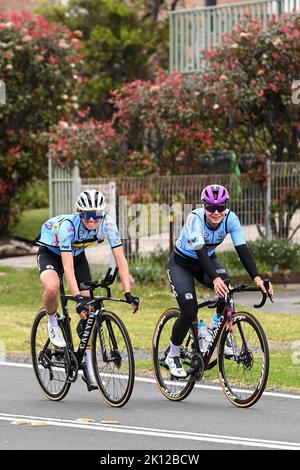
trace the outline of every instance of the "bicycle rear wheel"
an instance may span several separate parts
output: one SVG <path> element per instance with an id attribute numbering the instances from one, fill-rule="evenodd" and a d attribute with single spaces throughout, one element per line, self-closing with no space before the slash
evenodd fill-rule
<path id="1" fill-rule="evenodd" d="M 42 309 L 38 313 L 33 323 L 31 334 L 31 350 L 33 369 L 38 382 L 44 394 L 50 399 L 54 401 L 62 400 L 67 394 L 70 388 L 68 362 L 66 347 L 61 349 L 51 344 L 48 332 L 48 320 L 46 311 Z M 64 338 L 67 338 L 62 324 L 60 324 Z"/>
<path id="2" fill-rule="evenodd" d="M 225 344 L 232 346 L 228 324 L 225 324 L 221 333 L 219 342 L 218 359 L 218 365 L 222 388 L 229 401 L 238 407 L 244 408 L 252 406 L 258 401 L 262 394 L 267 383 L 269 368 L 269 354 L 268 343 L 263 329 L 260 323 L 252 314 L 245 312 L 238 312 L 233 315 L 233 332 L 236 344 L 237 352 L 237 358 L 225 356 L 224 351 Z"/>
<path id="3" fill-rule="evenodd" d="M 156 380 L 159 388 L 165 397 L 172 401 L 179 401 L 185 399 L 191 392 L 195 384 L 193 377 L 191 375 L 184 379 L 178 379 L 172 376 L 171 375 L 168 368 L 165 363 L 165 359 L 169 351 L 171 335 L 174 323 L 180 313 L 179 309 L 169 309 L 162 314 L 157 323 L 153 337 L 152 356 Z M 192 345 L 194 340 L 191 330 L 187 335 L 183 342 L 180 355 L 185 371 L 190 367 L 193 353 Z"/>
<path id="4" fill-rule="evenodd" d="M 106 311 L 101 314 L 102 325 L 102 329 L 99 330 L 96 323 L 92 336 L 92 357 L 94 372 L 100 392 L 107 403 L 114 407 L 122 407 L 127 403 L 132 393 L 134 383 L 135 369 L 134 356 L 130 338 L 126 328 L 123 322 L 115 313 Z"/>

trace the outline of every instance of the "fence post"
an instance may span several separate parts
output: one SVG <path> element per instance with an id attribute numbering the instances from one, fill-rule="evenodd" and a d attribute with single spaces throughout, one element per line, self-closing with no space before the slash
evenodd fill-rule
<path id="1" fill-rule="evenodd" d="M 114 181 L 110 181 L 109 184 L 109 190 L 110 210 L 110 214 L 114 221 L 117 222 L 116 217 L 116 182 Z M 114 256 L 112 251 L 111 249 L 110 256 L 110 267 L 114 270 L 116 266 L 116 264 Z"/>
<path id="2" fill-rule="evenodd" d="M 169 249 L 170 255 L 173 250 L 174 244 L 174 213 L 172 210 L 169 215 Z"/>
<path id="3" fill-rule="evenodd" d="M 270 219 L 271 207 L 271 190 L 272 182 L 271 167 L 271 163 L 270 159 L 266 159 L 266 171 L 267 177 L 266 181 L 265 202 L 265 233 L 267 240 L 271 240 L 272 238 L 272 232 Z"/>
<path id="4" fill-rule="evenodd" d="M 77 197 L 81 191 L 81 182 L 79 164 L 77 160 L 76 160 L 73 168 L 72 169 L 72 193 L 73 203 L 75 203 Z"/>
<path id="5" fill-rule="evenodd" d="M 6 103 L 6 85 L 4 81 L 2 80 L 0 80 L 0 105 L 5 105 Z"/>
<path id="6" fill-rule="evenodd" d="M 53 183 L 52 185 L 53 177 L 53 173 L 52 160 L 50 155 L 49 154 L 47 155 L 48 159 L 48 180 L 49 198 L 49 208 L 50 218 L 53 217 Z"/>

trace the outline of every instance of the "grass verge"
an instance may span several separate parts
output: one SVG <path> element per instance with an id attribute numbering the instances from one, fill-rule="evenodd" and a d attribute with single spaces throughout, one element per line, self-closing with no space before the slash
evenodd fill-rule
<path id="1" fill-rule="evenodd" d="M 9 360 L 9 355 L 30 355 L 30 333 L 34 315 L 42 305 L 42 292 L 37 269 L 14 269 L 7 267 L 0 267 L 0 294 L 1 298 L 0 313 L 0 338 L 4 347 Z M 300 371 L 300 361 L 295 360 L 295 352 L 292 348 L 294 342 L 300 340 L 300 315 L 276 314 L 263 311 L 255 311 L 256 315 L 265 330 L 269 343 L 271 355 L 270 374 L 268 384 L 268 388 L 300 391 L 299 375 Z M 151 357 L 151 347 L 153 331 L 158 318 L 167 307 L 175 306 L 175 302 L 168 286 L 160 285 L 159 291 L 155 285 L 148 285 L 139 285 L 133 290 L 141 297 L 141 307 L 139 312 L 133 316 L 130 306 L 123 304 L 106 304 L 107 309 L 113 309 L 124 321 L 131 337 L 134 349 L 139 351 L 136 358 L 137 374 L 147 373 L 153 375 Z M 218 381 L 217 370 L 216 368 L 203 376 L 210 381 Z M 122 296 L 122 288 L 118 282 L 112 290 L 114 296 Z M 75 329 L 78 317 L 72 304 L 70 311 L 73 321 L 73 329 Z M 212 311 L 206 308 L 201 316 L 207 321 L 211 319 Z M 300 358 L 300 352 L 297 357 Z"/>
<path id="2" fill-rule="evenodd" d="M 41 208 L 37 209 L 33 209 L 27 210 L 22 213 L 21 218 L 16 227 L 12 228 L 12 236 L 16 236 L 28 240 L 33 240 L 39 233 L 42 225 L 45 221 L 49 219 L 49 208 Z"/>

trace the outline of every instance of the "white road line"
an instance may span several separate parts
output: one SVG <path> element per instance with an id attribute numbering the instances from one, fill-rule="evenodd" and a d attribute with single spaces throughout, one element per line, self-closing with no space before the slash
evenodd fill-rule
<path id="1" fill-rule="evenodd" d="M 300 394 L 292 394 L 276 392 L 271 392 L 265 391 L 263 395 L 263 396 L 267 396 L 279 398 L 284 398 L 291 399 L 300 400 Z M 32 368 L 32 364 L 27 364 L 7 362 L 0 361 L 0 366 L 20 367 L 23 368 Z M 200 384 L 196 384 L 195 387 L 196 388 L 200 389 L 204 389 L 216 391 L 222 391 L 222 387 L 218 386 Z M 151 378 L 143 377 L 135 377 L 135 381 L 140 382 L 154 384 L 156 384 L 156 380 Z"/>
<path id="2" fill-rule="evenodd" d="M 257 447 L 273 449 L 292 450 L 300 450 L 300 443 L 249 438 L 237 436 L 232 436 L 190 432 L 140 427 L 120 425 L 110 425 L 99 423 L 79 423 L 73 420 L 65 420 L 61 419 L 9 414 L 0 413 L 0 421 L 8 421 L 12 422 L 19 419 L 23 419 L 28 420 L 32 423 L 41 421 L 45 422 L 50 426 L 65 427 L 69 428 L 91 430 L 96 431 L 109 432 L 147 436 L 171 438 L 177 439 L 210 442 L 230 445 Z"/>

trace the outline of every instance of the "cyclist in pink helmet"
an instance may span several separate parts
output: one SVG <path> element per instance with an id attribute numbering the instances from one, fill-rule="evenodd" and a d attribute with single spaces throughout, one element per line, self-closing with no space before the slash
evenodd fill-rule
<path id="1" fill-rule="evenodd" d="M 208 287 L 212 288 L 219 297 L 224 297 L 229 290 L 224 280 L 229 277 L 225 268 L 220 262 L 215 253 L 218 247 L 224 240 L 229 233 L 235 249 L 244 267 L 256 285 L 265 291 L 263 281 L 259 274 L 254 260 L 247 246 L 238 216 L 228 208 L 229 194 L 226 188 L 217 184 L 207 186 L 202 190 L 201 197 L 204 207 L 192 211 L 188 216 L 180 235 L 175 244 L 175 248 L 169 259 L 168 278 L 180 309 L 180 314 L 173 325 L 171 337 L 170 349 L 165 361 L 173 377 L 184 378 L 188 375 L 182 365 L 180 355 L 180 348 L 191 324 L 197 316 L 198 309 L 197 304 L 197 297 L 195 287 L 195 280 Z M 217 316 L 221 316 L 223 309 L 222 302 L 217 308 Z M 227 347 L 227 356 L 232 355 L 232 349 L 230 343 Z M 273 293 L 271 282 L 269 292 Z"/>
<path id="2" fill-rule="evenodd" d="M 209 185 L 204 188 L 201 194 L 201 201 L 205 204 L 214 204 L 214 205 L 227 203 L 229 200 L 229 194 L 227 190 L 224 186 L 218 185 Z"/>

